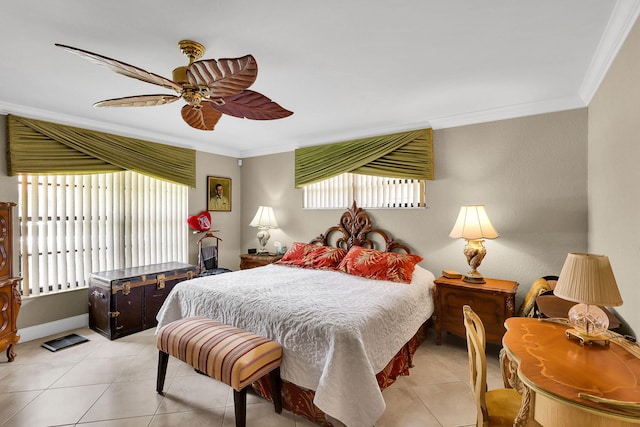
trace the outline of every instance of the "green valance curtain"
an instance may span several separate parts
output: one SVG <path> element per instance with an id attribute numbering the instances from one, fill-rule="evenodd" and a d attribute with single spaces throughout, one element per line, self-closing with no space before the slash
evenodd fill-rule
<path id="1" fill-rule="evenodd" d="M 434 176 L 433 167 L 433 132 L 431 128 L 413 131 L 324 145 L 295 149 L 295 187 L 299 188 L 346 172 L 368 175 L 403 178 L 433 180 Z"/>
<path id="2" fill-rule="evenodd" d="M 187 149 L 74 127 L 9 115 L 8 120 L 8 175 L 27 174 L 85 174 L 111 172 L 128 170 L 176 183 L 195 187 L 195 150 Z"/>

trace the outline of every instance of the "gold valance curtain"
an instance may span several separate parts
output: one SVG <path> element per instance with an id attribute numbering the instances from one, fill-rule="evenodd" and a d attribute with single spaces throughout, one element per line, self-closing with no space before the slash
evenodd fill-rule
<path id="1" fill-rule="evenodd" d="M 347 172 L 359 174 L 399 178 L 434 180 L 433 165 L 433 133 L 431 128 L 413 131 L 324 145 L 295 149 L 295 187 L 299 188 Z"/>
<path id="2" fill-rule="evenodd" d="M 8 120 L 8 175 L 27 174 L 85 174 L 111 172 L 128 170 L 172 182 L 195 187 L 195 150 L 187 149 L 74 127 L 9 115 Z"/>

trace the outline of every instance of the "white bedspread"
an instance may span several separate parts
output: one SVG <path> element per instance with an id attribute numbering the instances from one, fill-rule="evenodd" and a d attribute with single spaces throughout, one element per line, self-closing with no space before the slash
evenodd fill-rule
<path id="1" fill-rule="evenodd" d="M 265 336 L 281 344 L 284 349 L 281 373 L 283 379 L 305 388 L 315 390 L 314 403 L 327 414 L 339 420 L 349 427 L 372 427 L 384 411 L 385 403 L 375 377 L 433 313 L 432 289 L 434 277 L 432 273 L 418 266 L 415 271 L 411 285 L 382 281 L 374 281 L 334 271 L 314 270 L 275 265 L 198 278 L 180 283 L 173 289 L 158 314 L 159 328 L 179 318 L 201 315 Z"/>

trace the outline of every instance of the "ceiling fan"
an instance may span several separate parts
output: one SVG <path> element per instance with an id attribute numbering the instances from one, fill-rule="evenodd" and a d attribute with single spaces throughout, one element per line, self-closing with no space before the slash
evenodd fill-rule
<path id="1" fill-rule="evenodd" d="M 178 95 L 168 94 L 140 95 L 106 100 L 95 103 L 93 107 L 137 107 L 162 105 L 184 99 L 187 104 L 182 107 L 181 113 L 184 120 L 189 126 L 201 130 L 214 130 L 215 126 L 223 114 L 255 120 L 273 120 L 287 117 L 294 114 L 262 94 L 248 89 L 256 80 L 258 69 L 255 58 L 251 55 L 235 58 L 213 59 L 199 60 L 205 52 L 204 45 L 190 40 L 182 40 L 178 44 L 181 51 L 189 60 L 189 64 L 173 70 L 172 80 L 111 58 L 73 47 L 56 43 L 55 45 L 125 76 L 174 90 Z"/>

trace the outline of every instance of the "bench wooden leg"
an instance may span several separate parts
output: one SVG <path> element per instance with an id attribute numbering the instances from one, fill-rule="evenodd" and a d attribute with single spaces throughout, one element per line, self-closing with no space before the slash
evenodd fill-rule
<path id="1" fill-rule="evenodd" d="M 274 405 L 276 413 L 281 413 L 282 411 L 281 381 L 280 372 L 280 368 L 278 367 L 269 373 L 271 385 L 271 391 Z"/>
<path id="2" fill-rule="evenodd" d="M 246 395 L 248 386 L 243 389 L 239 391 L 234 389 L 234 405 L 235 413 L 236 427 L 246 427 Z"/>
<path id="3" fill-rule="evenodd" d="M 157 374 L 157 384 L 156 389 L 157 393 L 162 394 L 163 389 L 165 380 L 168 363 L 169 358 L 169 354 L 159 351 L 158 367 Z"/>

